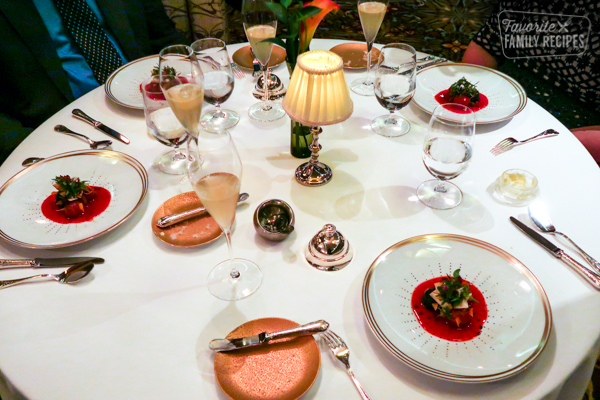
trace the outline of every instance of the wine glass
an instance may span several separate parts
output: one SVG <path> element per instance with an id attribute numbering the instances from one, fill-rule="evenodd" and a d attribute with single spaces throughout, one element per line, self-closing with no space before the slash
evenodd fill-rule
<path id="1" fill-rule="evenodd" d="M 381 25 L 387 9 L 388 4 L 388 0 L 358 0 L 358 11 L 367 45 L 367 74 L 366 78 L 359 78 L 350 83 L 350 87 L 356 94 L 367 96 L 374 96 L 374 83 L 370 76 L 371 62 L 371 51 L 376 37 Z"/>
<path id="2" fill-rule="evenodd" d="M 210 291 L 215 297 L 225 300 L 237 300 L 249 296 L 257 290 L 262 280 L 262 273 L 258 266 L 249 260 L 234 258 L 231 240 L 231 228 L 235 219 L 236 208 L 240 191 L 242 172 L 242 164 L 235 146 L 228 132 L 217 134 L 201 131 L 198 137 L 194 137 L 188 143 L 188 150 L 192 161 L 188 165 L 188 176 L 194 190 L 208 212 L 221 228 L 225 235 L 229 251 L 230 259 L 222 262 L 215 266 L 209 274 L 207 281 L 207 285 Z"/>
<path id="3" fill-rule="evenodd" d="M 471 143 L 475 133 L 476 119 L 475 113 L 468 107 L 459 104 L 447 103 L 434 108 L 429 124 L 429 131 L 425 137 L 423 148 L 423 161 L 429 173 L 438 179 L 430 180 L 422 183 L 417 189 L 417 196 L 423 203 L 429 207 L 442 210 L 456 207 L 462 201 L 462 193 L 457 186 L 446 181 L 454 178 L 461 174 L 469 165 L 472 155 L 472 148 Z"/>
<path id="4" fill-rule="evenodd" d="M 264 40 L 276 37 L 277 21 L 273 12 L 268 8 L 267 4 L 271 0 L 244 0 L 242 6 L 242 11 L 244 15 L 244 27 L 246 35 L 250 43 L 255 58 L 259 61 L 263 75 L 263 82 L 268 82 L 268 70 L 267 65 L 271 56 L 273 43 Z M 257 103 L 250 107 L 248 114 L 252 119 L 262 122 L 270 122 L 282 118 L 285 114 L 281 104 L 270 101 L 268 84 L 264 84 L 264 98 L 263 102 Z"/>
<path id="5" fill-rule="evenodd" d="M 217 133 L 235 126 L 239 121 L 240 117 L 235 111 L 222 109 L 219 106 L 230 98 L 234 88 L 234 79 L 231 62 L 225 43 L 221 39 L 209 38 L 198 40 L 191 45 L 192 50 L 194 51 L 204 75 L 204 100 L 208 103 L 213 105 L 217 108 L 206 113 L 201 118 L 201 124 L 202 128 L 210 132 Z"/>
<path id="6" fill-rule="evenodd" d="M 160 87 L 173 112 L 187 133 L 193 137 L 198 137 L 200 118 L 204 96 L 204 77 L 193 50 L 189 46 L 181 45 L 174 45 L 162 49 L 159 55 Z"/>
<path id="7" fill-rule="evenodd" d="M 382 47 L 378 62 L 375 83 L 375 95 L 380 104 L 390 112 L 389 116 L 385 115 L 375 118 L 371 124 L 371 128 L 380 135 L 388 137 L 396 137 L 408 133 L 410 129 L 410 124 L 406 119 L 395 113 L 409 104 L 414 95 L 416 86 L 416 53 L 414 48 L 405 44 L 390 44 Z"/>

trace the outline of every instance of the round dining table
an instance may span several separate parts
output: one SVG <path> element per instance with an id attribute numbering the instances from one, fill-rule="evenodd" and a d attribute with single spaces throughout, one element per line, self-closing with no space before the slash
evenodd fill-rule
<path id="1" fill-rule="evenodd" d="M 242 120 L 230 131 L 244 166 L 241 190 L 251 195 L 238 209 L 232 241 L 236 256 L 252 260 L 263 270 L 262 286 L 250 297 L 230 303 L 211 296 L 205 282 L 211 268 L 228 257 L 225 237 L 199 247 L 183 248 L 169 246 L 154 235 L 150 225 L 155 209 L 180 192 L 180 177 L 160 172 L 156 160 L 168 150 L 147 133 L 143 111 L 117 106 L 100 86 L 61 110 L 32 132 L 0 167 L 0 182 L 5 182 L 23 169 L 21 162 L 28 157 L 45 157 L 88 148 L 84 141 L 52 131 L 59 123 L 99 141 L 108 137 L 70 114 L 76 107 L 132 140 L 129 146 L 113 139 L 112 149 L 134 157 L 148 170 L 148 193 L 142 204 L 121 226 L 97 238 L 77 245 L 48 250 L 35 250 L 0 242 L 0 259 L 45 257 L 94 256 L 105 258 L 80 284 L 64 285 L 52 282 L 21 285 L 0 290 L 0 397 L 5 400 L 227 399 L 215 381 L 214 354 L 207 345 L 212 339 L 221 338 L 243 323 L 260 318 L 279 317 L 303 323 L 324 319 L 349 346 L 352 369 L 371 399 L 445 400 L 458 399 L 536 399 L 581 400 L 600 348 L 600 293 L 572 269 L 549 254 L 513 226 L 508 219 L 511 215 L 532 226 L 526 207 L 501 204 L 492 196 L 494 182 L 506 169 L 517 168 L 532 172 L 539 180 L 540 197 L 558 228 L 599 258 L 597 232 L 600 171 L 590 155 L 565 126 L 533 101 L 509 121 L 477 126 L 470 166 L 454 180 L 465 196 L 458 208 L 442 211 L 427 208 L 416 197 L 416 187 L 431 176 L 421 161 L 429 115 L 411 104 L 399 112 L 411 122 L 411 132 L 399 138 L 379 137 L 370 128 L 371 119 L 387 113 L 374 98 L 351 94 L 355 110 L 347 121 L 322 128 L 320 160 L 333 168 L 333 180 L 323 187 L 305 187 L 296 182 L 293 171 L 304 161 L 290 156 L 290 121 L 287 116 L 276 122 L 259 124 L 249 119 L 247 109 L 257 101 L 251 94 L 256 81 L 247 70 L 243 79 L 236 79 L 233 95 L 222 107 L 238 111 Z M 487 242 L 511 254 L 534 274 L 547 294 L 552 312 L 551 331 L 543 352 L 527 369 L 504 380 L 479 384 L 450 382 L 418 372 L 392 355 L 376 338 L 365 319 L 362 300 L 363 280 L 373 261 L 390 246 L 411 237 L 433 233 L 457 234 Z M 341 271 L 321 271 L 308 265 L 304 253 L 310 239 L 327 224 L 334 224 L 355 249 L 353 261 Z M 294 232 L 283 242 L 269 242 L 258 236 L 253 225 L 253 212 L 262 201 L 279 198 L 292 206 L 296 221 Z M 360 399 L 342 365 L 321 342 L 321 371 L 304 399 Z M 521 146 L 494 157 L 490 148 L 507 136 L 523 140 L 552 127 L 561 135 Z M 0 269 L 0 281 L 40 273 L 32 269 Z M 329 49 L 344 41 L 316 39 L 311 49 Z M 285 63 L 273 69 L 287 87 L 289 76 Z M 575 257 L 575 250 L 560 239 L 548 238 Z M 365 70 L 345 71 L 347 82 L 365 74 Z M 228 45 L 230 55 L 245 44 Z"/>

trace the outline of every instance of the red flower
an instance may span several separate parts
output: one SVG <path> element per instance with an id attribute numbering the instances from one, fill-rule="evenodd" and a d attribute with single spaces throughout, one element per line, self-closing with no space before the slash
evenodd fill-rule
<path id="1" fill-rule="evenodd" d="M 316 29 L 323 18 L 331 11 L 337 12 L 339 10 L 340 6 L 332 0 L 314 0 L 303 5 L 305 6 L 314 6 L 320 8 L 322 11 L 314 16 L 308 18 L 301 24 L 300 43 L 300 53 L 307 51 Z"/>

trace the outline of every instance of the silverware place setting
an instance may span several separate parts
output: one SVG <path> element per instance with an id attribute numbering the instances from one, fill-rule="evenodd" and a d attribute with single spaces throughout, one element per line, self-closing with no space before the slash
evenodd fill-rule
<path id="1" fill-rule="evenodd" d="M 108 127 L 101 122 L 96 120 L 89 116 L 80 109 L 73 109 L 72 112 L 73 116 L 82 120 L 93 126 L 95 129 L 99 130 L 108 135 L 126 144 L 130 144 L 130 140 L 126 137 L 118 132 Z"/>
<path id="2" fill-rule="evenodd" d="M 2 289 L 23 283 L 35 281 L 44 281 L 53 280 L 65 284 L 69 284 L 77 282 L 89 274 L 95 265 L 92 261 L 83 261 L 70 267 L 61 273 L 57 274 L 41 274 L 17 279 L 0 281 L 0 289 Z"/>
<path id="3" fill-rule="evenodd" d="M 23 259 L 0 259 L 0 269 L 25 268 L 53 268 L 65 266 L 70 266 L 84 262 L 92 262 L 96 264 L 103 264 L 105 259 L 97 257 L 62 257 L 60 258 L 45 258 Z"/>
<path id="4" fill-rule="evenodd" d="M 53 129 L 57 132 L 63 133 L 84 139 L 89 143 L 91 149 L 106 149 L 112 145 L 112 141 L 108 140 L 97 141 L 93 140 L 87 136 L 73 131 L 63 125 L 56 125 Z"/>
<path id="5" fill-rule="evenodd" d="M 512 137 L 507 138 L 501 141 L 493 147 L 490 151 L 494 156 L 498 155 L 512 149 L 513 148 L 530 142 L 536 140 L 556 136 L 560 133 L 552 129 L 548 129 L 541 133 L 530 138 L 520 141 Z"/>

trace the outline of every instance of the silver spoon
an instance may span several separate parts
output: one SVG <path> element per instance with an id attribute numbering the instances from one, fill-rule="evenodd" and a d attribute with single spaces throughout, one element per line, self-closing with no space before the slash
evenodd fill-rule
<path id="1" fill-rule="evenodd" d="M 45 280 L 50 279 L 58 281 L 60 283 L 66 283 L 68 284 L 76 282 L 88 275 L 94 266 L 94 263 L 90 261 L 86 261 L 74 265 L 59 274 L 43 274 L 12 280 L 0 281 L 0 289 L 16 285 L 17 284 L 32 280 L 37 280 L 41 279 Z"/>
<path id="2" fill-rule="evenodd" d="M 530 217 L 535 224 L 541 231 L 555 235 L 560 235 L 569 241 L 580 252 L 583 257 L 596 271 L 600 273 L 600 263 L 588 254 L 564 233 L 557 231 L 551 220 L 543 203 L 537 200 L 528 207 L 528 212 Z"/>
<path id="3" fill-rule="evenodd" d="M 44 158 L 36 157 L 31 157 L 26 159 L 22 162 L 22 166 L 24 167 L 27 167 L 36 163 L 42 160 L 44 160 Z"/>
<path id="4" fill-rule="evenodd" d="M 169 215 L 163 217 L 158 219 L 155 225 L 160 228 L 165 228 L 198 215 L 203 213 L 207 210 L 203 207 L 199 207 L 185 212 Z M 246 193 L 240 193 L 238 200 L 238 204 L 248 199 L 250 194 Z"/>
<path id="5" fill-rule="evenodd" d="M 95 141 L 84 135 L 73 131 L 63 125 L 56 125 L 54 128 L 55 131 L 75 136 L 80 137 L 86 140 L 90 145 L 91 149 L 104 149 L 112 145 L 112 141 L 109 140 Z"/>

